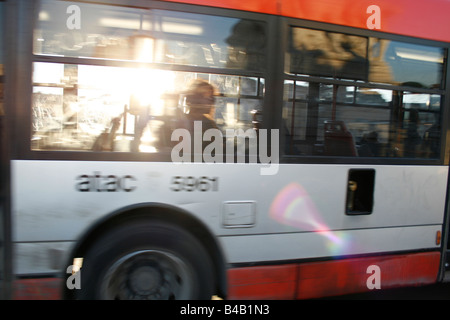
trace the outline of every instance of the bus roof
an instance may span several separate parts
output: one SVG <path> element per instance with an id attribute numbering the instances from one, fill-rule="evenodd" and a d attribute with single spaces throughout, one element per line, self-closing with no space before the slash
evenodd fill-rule
<path id="1" fill-rule="evenodd" d="M 374 9 L 378 11 L 379 22 L 375 29 L 379 31 L 446 42 L 450 42 L 450 0 L 394 0 L 313 0 L 237 0 L 164 0 L 169 1 L 224 8 L 264 13 L 309 20 L 366 29 L 372 29 L 374 25 L 368 26 L 369 20 L 373 19 Z"/>

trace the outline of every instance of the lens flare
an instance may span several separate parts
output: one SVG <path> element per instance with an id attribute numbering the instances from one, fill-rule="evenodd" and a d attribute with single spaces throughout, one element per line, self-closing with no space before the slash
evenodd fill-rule
<path id="1" fill-rule="evenodd" d="M 305 231 L 323 231 L 329 229 L 319 220 L 320 215 L 314 203 L 309 196 L 306 190 L 300 185 L 295 183 L 291 183 L 279 192 L 272 204 L 270 210 L 270 214 L 273 219 L 283 224 L 289 225 Z"/>
<path id="2" fill-rule="evenodd" d="M 270 210 L 270 217 L 282 224 L 294 227 L 302 231 L 315 232 L 323 237 L 325 241 L 325 245 L 332 255 L 336 255 L 345 253 L 351 242 L 349 236 L 344 232 L 332 232 L 321 218 L 320 212 L 306 190 L 300 185 L 296 183 L 291 183 L 281 190 L 272 203 Z"/>

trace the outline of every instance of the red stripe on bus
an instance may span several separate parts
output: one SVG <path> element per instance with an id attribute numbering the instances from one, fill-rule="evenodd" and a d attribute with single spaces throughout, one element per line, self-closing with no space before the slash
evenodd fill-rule
<path id="1" fill-rule="evenodd" d="M 248 0 L 244 1 L 240 0 L 163 0 L 170 2 L 175 2 L 205 6 L 223 8 L 238 10 L 255 12 L 269 14 L 278 14 L 278 1 L 268 0 Z"/>
<path id="2" fill-rule="evenodd" d="M 448 30 L 450 30 L 450 21 L 448 14 L 450 11 L 450 2 L 445 0 L 418 1 L 402 0 L 391 1 L 389 0 L 361 0 L 357 1 L 351 0 L 315 0 L 303 1 L 298 0 L 296 1 L 282 1 L 281 10 L 281 15 L 297 18 L 367 29 L 367 23 L 374 12 L 372 8 L 373 4 L 379 8 L 380 20 L 380 27 L 379 31 L 443 41 L 450 41 Z"/>
<path id="3" fill-rule="evenodd" d="M 298 269 L 297 265 L 289 264 L 290 265 L 276 266 L 250 267 L 246 268 L 232 269 L 228 270 L 228 286 L 229 290 L 228 294 L 228 298 L 233 299 L 293 299 L 296 288 L 296 284 Z"/>
<path id="4" fill-rule="evenodd" d="M 61 291 L 60 293 L 62 279 L 58 278 L 41 278 L 39 279 L 18 279 L 13 282 L 13 287 L 12 300 L 61 300 Z"/>
<path id="5" fill-rule="evenodd" d="M 282 266 L 266 266 L 229 269 L 228 274 L 228 299 L 307 299 L 363 292 L 373 290 L 367 286 L 372 284 L 372 277 L 378 276 L 369 267 L 374 265 L 379 267 L 379 277 L 380 289 L 386 289 L 404 286 L 410 286 L 430 284 L 436 282 L 440 263 L 440 252 L 434 252 L 364 258 L 356 258 L 340 260 L 297 264 L 290 264 Z"/>
<path id="6" fill-rule="evenodd" d="M 192 4 L 271 14 L 353 27 L 368 29 L 367 23 L 374 12 L 370 8 L 375 5 L 379 8 L 381 26 L 378 31 L 441 41 L 450 41 L 450 20 L 448 16 L 450 9 L 450 2 L 446 0 L 435 0 L 421 1 L 399 0 L 394 1 L 388 0 L 287 0 L 248 0 L 244 1 L 238 0 L 164 0 L 166 1 Z"/>
<path id="7" fill-rule="evenodd" d="M 290 264 L 279 266 L 268 266 L 237 268 L 228 270 L 228 299 L 307 299 L 362 292 L 371 290 L 367 286 L 367 281 L 373 274 L 367 271 L 369 266 L 374 265 L 380 267 L 380 279 L 381 289 L 396 288 L 394 287 L 431 284 L 436 282 L 440 261 L 440 252 L 435 252 L 364 258 L 355 258 L 342 260 L 296 264 Z M 14 281 L 13 288 L 13 300 L 56 300 L 61 298 L 60 290 L 63 279 L 55 278 L 46 278 L 44 279 L 22 279 Z"/>

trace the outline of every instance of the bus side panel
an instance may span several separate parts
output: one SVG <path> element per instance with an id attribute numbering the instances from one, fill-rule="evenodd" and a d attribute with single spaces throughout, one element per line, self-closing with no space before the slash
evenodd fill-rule
<path id="1" fill-rule="evenodd" d="M 261 175 L 262 164 L 187 164 L 132 162 L 47 161 L 12 161 L 13 207 L 13 240 L 19 248 L 29 247 L 24 253 L 32 251 L 43 266 L 38 268 L 40 273 L 47 269 L 54 272 L 57 263 L 49 257 L 56 252 L 65 252 L 93 223 L 119 209 L 136 204 L 153 202 L 169 204 L 189 212 L 205 223 L 213 234 L 218 237 L 225 250 L 225 260 L 230 263 L 253 263 L 293 259 L 308 259 L 360 254 L 437 249 L 436 234 L 441 231 L 444 218 L 446 188 L 448 168 L 438 166 L 369 166 L 375 170 L 374 203 L 371 214 L 346 215 L 346 198 L 349 170 L 368 166 L 334 165 L 279 165 L 277 174 L 270 176 Z M 36 259 L 29 259 L 23 254 L 17 257 L 16 274 L 36 274 Z"/>

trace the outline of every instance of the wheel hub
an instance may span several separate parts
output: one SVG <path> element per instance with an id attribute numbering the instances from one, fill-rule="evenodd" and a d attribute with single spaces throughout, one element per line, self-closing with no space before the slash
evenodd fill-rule
<path id="1" fill-rule="evenodd" d="M 129 287 L 131 291 L 138 295 L 145 296 L 155 294 L 163 283 L 163 278 L 161 272 L 156 268 L 152 266 L 140 266 L 130 272 L 129 279 Z"/>
<path id="2" fill-rule="evenodd" d="M 183 262 L 171 254 L 164 252 L 152 250 L 145 250 L 132 253 L 123 257 L 111 266 L 104 279 L 102 287 L 102 294 L 105 299 L 128 300 L 156 300 L 161 299 L 166 300 L 177 299 L 185 297 L 192 288 L 192 284 L 188 277 L 186 266 Z"/>

